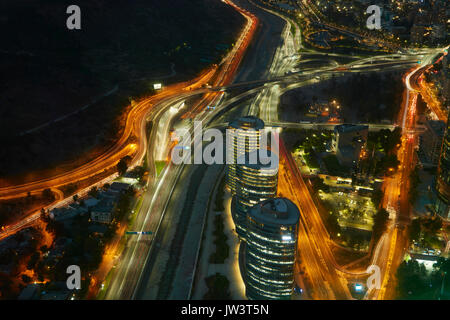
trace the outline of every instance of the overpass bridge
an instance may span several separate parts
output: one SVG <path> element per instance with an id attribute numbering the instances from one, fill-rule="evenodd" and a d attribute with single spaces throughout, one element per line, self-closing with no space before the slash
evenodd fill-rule
<path id="1" fill-rule="evenodd" d="M 321 130 L 334 130 L 334 127 L 344 123 L 305 123 L 291 122 L 277 121 L 275 122 L 265 122 L 265 127 L 273 127 L 302 129 Z M 398 126 L 391 124 L 367 124 L 363 123 L 359 125 L 365 125 L 369 126 L 369 131 L 373 132 L 380 131 L 384 129 L 394 130 Z M 211 128 L 226 128 L 228 125 L 228 123 L 215 123 L 208 127 Z"/>

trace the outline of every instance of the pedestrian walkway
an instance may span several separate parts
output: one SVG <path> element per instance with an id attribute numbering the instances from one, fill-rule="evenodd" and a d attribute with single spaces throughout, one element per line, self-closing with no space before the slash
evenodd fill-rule
<path id="1" fill-rule="evenodd" d="M 208 215 L 207 225 L 204 232 L 205 232 L 196 278 L 195 289 L 192 296 L 193 300 L 201 300 L 208 290 L 205 281 L 206 278 L 217 273 L 226 276 L 230 283 L 229 291 L 233 300 L 245 300 L 245 287 L 240 273 L 238 260 L 239 250 L 239 240 L 234 230 L 235 227 L 231 215 L 231 194 L 226 190 L 224 197 L 224 212 L 220 212 L 214 211 L 214 206 L 211 206 Z M 224 223 L 224 232 L 228 238 L 227 243 L 229 246 L 229 257 L 225 260 L 223 264 L 213 264 L 209 262 L 209 258 L 215 251 L 214 239 L 213 235 L 214 229 L 214 217 L 218 214 L 222 214 Z M 214 191 L 214 200 L 218 190 Z"/>

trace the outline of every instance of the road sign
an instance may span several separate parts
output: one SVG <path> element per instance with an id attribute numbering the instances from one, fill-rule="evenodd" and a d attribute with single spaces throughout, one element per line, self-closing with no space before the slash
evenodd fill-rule
<path id="1" fill-rule="evenodd" d="M 142 235 L 149 235 L 153 233 L 150 231 L 126 231 L 126 234 L 130 234 L 137 235 L 141 234 Z"/>

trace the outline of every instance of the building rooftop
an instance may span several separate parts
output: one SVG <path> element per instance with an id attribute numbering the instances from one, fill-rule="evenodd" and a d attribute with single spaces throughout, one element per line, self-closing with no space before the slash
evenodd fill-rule
<path id="1" fill-rule="evenodd" d="M 249 212 L 249 215 L 256 220 L 263 223 L 267 223 L 283 225 L 294 225 L 298 223 L 300 217 L 300 213 L 298 208 L 293 202 L 286 198 L 272 198 L 261 202 L 252 207 Z"/>
<path id="2" fill-rule="evenodd" d="M 112 199 L 104 198 L 106 199 L 102 199 L 98 204 L 93 207 L 92 212 L 112 212 L 112 211 L 114 207 L 114 201 L 110 200 Z"/>
<path id="3" fill-rule="evenodd" d="M 435 134 L 438 136 L 443 136 L 445 132 L 446 125 L 444 121 L 436 120 L 428 120 L 427 122 L 429 127 L 433 132 Z"/>
<path id="4" fill-rule="evenodd" d="M 128 189 L 130 186 L 131 185 L 127 183 L 117 182 L 113 182 L 108 190 L 114 191 L 117 192 L 121 192 Z"/>
<path id="5" fill-rule="evenodd" d="M 249 129 L 260 130 L 264 129 L 264 121 L 254 116 L 245 116 L 232 121 L 229 123 L 229 127 L 231 127 L 237 129 Z"/>
<path id="6" fill-rule="evenodd" d="M 101 200 L 91 197 L 90 197 L 84 201 L 86 206 L 89 207 L 93 207 L 99 203 L 100 201 Z"/>
<path id="7" fill-rule="evenodd" d="M 28 284 L 21 292 L 18 298 L 18 300 L 36 300 L 40 297 L 38 297 L 40 289 L 39 285 L 35 284 Z"/>

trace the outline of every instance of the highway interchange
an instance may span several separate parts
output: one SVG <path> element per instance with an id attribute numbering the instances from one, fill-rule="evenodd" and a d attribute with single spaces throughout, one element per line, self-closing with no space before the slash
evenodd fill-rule
<path id="1" fill-rule="evenodd" d="M 354 56 L 354 61 L 342 66 L 332 58 L 340 55 L 315 52 L 302 48 L 300 31 L 297 25 L 279 13 L 263 8 L 249 0 L 235 0 L 233 5 L 245 17 L 247 22 L 235 47 L 219 66 L 214 66 L 192 81 L 169 86 L 156 95 L 138 102 L 128 115 L 124 134 L 118 142 L 97 159 L 66 174 L 17 186 L 0 188 L 0 199 L 22 196 L 28 192 L 37 193 L 49 187 L 57 193 L 57 200 L 46 209 L 66 204 L 71 199 L 63 199 L 58 187 L 74 181 L 91 177 L 107 168 L 112 167 L 125 155 L 133 155 L 132 167 L 141 164 L 146 156 L 150 178 L 137 217 L 132 229 L 138 231 L 152 231 L 154 235 L 140 235 L 127 241 L 126 248 L 116 260 L 105 295 L 105 299 L 143 299 L 156 260 L 163 241 L 171 241 L 163 236 L 166 231 L 177 226 L 171 223 L 171 217 L 174 213 L 172 204 L 184 188 L 189 188 L 188 170 L 194 170 L 193 166 L 168 164 L 156 178 L 155 160 L 163 160 L 169 155 L 169 136 L 171 127 L 181 127 L 193 131 L 193 120 L 201 120 L 205 126 L 223 128 L 228 121 L 237 116 L 248 114 L 259 116 L 269 125 L 274 127 L 309 126 L 314 125 L 282 122 L 278 121 L 278 106 L 280 97 L 287 91 L 350 73 L 365 73 L 396 70 L 405 71 L 416 65 L 418 60 L 422 60 L 422 67 L 426 66 L 439 51 L 425 49 L 402 54 L 383 55 L 366 58 Z M 294 197 L 301 211 L 299 250 L 311 279 L 313 297 L 319 299 L 351 299 L 345 278 L 364 276 L 359 273 L 353 274 L 337 266 L 330 248 L 329 238 L 306 185 L 289 153 L 283 147 L 280 152 L 284 155 L 280 168 L 280 192 L 287 197 Z M 376 248 L 372 263 L 381 266 L 383 277 L 383 289 L 368 293 L 368 299 L 384 299 L 388 279 L 393 269 L 392 264 L 399 263 L 405 242 L 403 230 L 398 230 L 399 224 L 393 223 Z M 407 184 L 398 183 L 397 179 L 404 180 L 408 172 L 406 168 L 398 172 L 399 177 L 386 182 L 385 205 L 394 208 L 395 214 L 407 215 L 407 208 L 398 208 L 399 186 L 407 189 Z M 397 125 L 409 130 L 415 123 L 411 114 L 415 104 L 417 94 L 409 82 L 410 76 L 407 81 L 403 116 Z M 37 212 L 0 233 L 0 239 L 34 222 L 41 213 Z M 404 139 L 402 163 L 412 163 L 414 139 Z M 298 71 L 294 69 L 303 60 L 327 62 L 323 67 Z M 256 25 L 266 26 L 274 20 L 279 19 L 272 33 L 260 29 L 255 35 Z M 190 106 L 187 101 L 194 97 L 200 98 L 195 110 L 187 110 Z M 114 175 L 100 181 L 93 181 L 93 185 L 100 185 L 115 178 Z M 147 121 L 152 123 L 150 134 L 146 133 Z M 273 42 L 274 32 L 279 32 L 279 41 Z M 248 48 L 251 39 L 254 47 Z M 393 222 L 397 221 L 398 216 L 393 216 Z M 213 104 L 215 109 L 206 109 Z"/>

